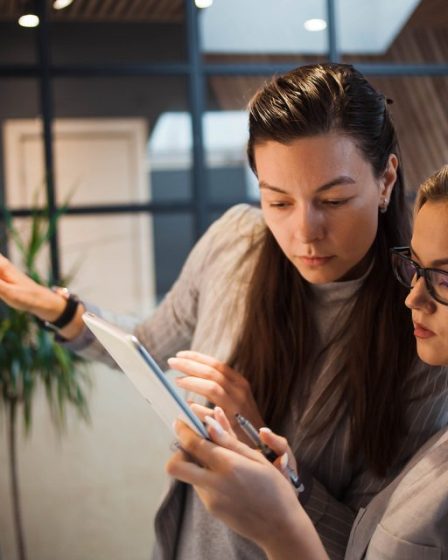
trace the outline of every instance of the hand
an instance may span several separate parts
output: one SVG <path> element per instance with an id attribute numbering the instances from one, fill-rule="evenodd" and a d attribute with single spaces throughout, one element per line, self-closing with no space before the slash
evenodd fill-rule
<path id="1" fill-rule="evenodd" d="M 237 440 L 225 431 L 215 419 L 207 416 L 208 430 L 212 441 L 208 441 L 198 436 L 182 422 L 178 421 L 176 426 L 179 442 L 183 450 L 176 452 L 167 464 L 167 472 L 172 476 L 184 482 L 192 484 L 208 511 L 237 532 L 261 546 L 271 559 L 291 560 L 300 557 L 310 560 L 328 558 L 309 519 L 301 507 L 289 482 L 258 452 Z"/>
<path id="2" fill-rule="evenodd" d="M 170 367 L 185 374 L 185 377 L 176 378 L 176 384 L 187 391 L 196 393 L 204 397 L 210 402 L 222 408 L 229 419 L 233 429 L 241 439 L 246 440 L 235 419 L 235 414 L 240 413 L 249 420 L 254 426 L 258 428 L 264 425 L 248 381 L 240 374 L 225 364 L 211 357 L 201 353 L 192 351 L 177 352 L 176 357 L 168 360 Z"/>
<path id="3" fill-rule="evenodd" d="M 220 424 L 221 428 L 229 434 L 236 439 L 238 439 L 223 409 L 216 405 L 214 408 L 207 407 L 194 402 L 189 401 L 189 405 L 198 418 L 205 424 L 209 421 L 209 417 L 213 418 Z"/>
<path id="4" fill-rule="evenodd" d="M 284 476 L 289 482 L 290 480 L 288 469 L 289 468 L 297 473 L 297 464 L 294 455 L 285 438 L 276 434 L 266 427 L 262 427 L 259 431 L 260 439 L 271 449 L 278 455 L 278 458 L 272 463 Z M 189 403 L 193 411 L 203 423 L 208 423 L 211 416 L 219 423 L 223 430 L 233 437 L 238 439 L 224 411 L 218 406 L 211 408 L 192 402 Z"/>
<path id="5" fill-rule="evenodd" d="M 55 321 L 62 313 L 66 305 L 66 300 L 60 295 L 54 292 L 50 289 L 37 283 L 28 276 L 15 267 L 10 261 L 0 254 L 0 299 L 4 301 L 7 305 L 15 309 L 28 312 L 34 315 L 44 321 Z M 84 311 L 84 305 L 79 304 L 75 316 L 69 324 L 59 331 L 65 339 L 70 340 L 78 336 L 84 328 L 84 324 L 82 320 L 82 315 Z"/>
<path id="6" fill-rule="evenodd" d="M 55 320 L 62 312 L 65 306 L 65 301 L 58 295 L 53 292 L 48 288 L 40 285 L 35 282 L 28 276 L 15 267 L 10 261 L 0 254 L 0 298 L 9 306 L 15 309 L 29 312 L 44 320 Z"/>
<path id="7" fill-rule="evenodd" d="M 288 469 L 292 469 L 297 474 L 297 463 L 294 455 L 288 443 L 287 439 L 276 434 L 266 427 L 263 427 L 259 429 L 260 439 L 280 457 L 272 463 L 277 467 L 287 480 L 290 480 Z"/>

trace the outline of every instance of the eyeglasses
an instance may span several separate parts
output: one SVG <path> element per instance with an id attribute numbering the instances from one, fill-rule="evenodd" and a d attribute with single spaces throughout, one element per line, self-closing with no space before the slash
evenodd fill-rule
<path id="1" fill-rule="evenodd" d="M 411 290 L 419 278 L 423 277 L 425 282 L 428 293 L 438 302 L 444 305 L 448 305 L 448 272 L 432 268 L 423 268 L 410 258 L 411 252 L 409 247 L 398 247 L 390 249 L 393 269 L 395 275 L 399 282 Z"/>

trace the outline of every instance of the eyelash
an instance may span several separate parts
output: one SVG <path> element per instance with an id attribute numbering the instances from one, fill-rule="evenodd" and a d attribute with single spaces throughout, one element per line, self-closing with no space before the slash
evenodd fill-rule
<path id="1" fill-rule="evenodd" d="M 328 199 L 330 200 L 322 200 L 320 204 L 334 208 L 336 208 L 344 205 L 351 199 L 344 199 L 332 200 Z M 280 210 L 289 207 L 291 204 L 287 202 L 272 202 L 268 204 L 271 208 L 275 208 Z"/>
<path id="2" fill-rule="evenodd" d="M 290 205 L 289 203 L 285 202 L 271 202 L 273 203 L 269 203 L 269 206 L 273 208 L 276 208 L 281 209 L 285 208 Z"/>
<path id="3" fill-rule="evenodd" d="M 350 199 L 337 199 L 333 200 L 329 199 L 328 200 L 324 200 L 323 199 L 322 204 L 327 205 L 332 207 L 336 207 L 341 206 L 347 203 Z"/>

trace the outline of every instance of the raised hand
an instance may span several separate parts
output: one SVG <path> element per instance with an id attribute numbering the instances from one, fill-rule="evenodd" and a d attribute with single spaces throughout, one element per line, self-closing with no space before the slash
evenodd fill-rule
<path id="1" fill-rule="evenodd" d="M 240 374 L 226 364 L 202 353 L 191 351 L 181 351 L 168 360 L 170 367 L 186 375 L 176 379 L 176 384 L 187 391 L 190 391 L 202 396 L 208 401 L 222 408 L 227 416 L 234 430 L 242 440 L 246 440 L 235 420 L 235 414 L 239 413 L 249 420 L 255 427 L 260 428 L 264 423 L 254 398 L 248 381 Z"/>
<path id="2" fill-rule="evenodd" d="M 0 299 L 9 306 L 19 310 L 30 312 L 43 320 L 53 320 L 57 318 L 64 308 L 65 304 L 64 300 L 48 288 L 38 284 L 17 268 L 6 258 L 0 254 Z"/>

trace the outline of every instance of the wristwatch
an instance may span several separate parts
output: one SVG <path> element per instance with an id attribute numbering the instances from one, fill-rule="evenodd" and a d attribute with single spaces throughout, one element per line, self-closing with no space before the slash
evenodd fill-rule
<path id="1" fill-rule="evenodd" d="M 62 296 L 66 300 L 66 304 L 61 314 L 53 321 L 44 321 L 45 326 L 53 330 L 59 330 L 63 328 L 71 322 L 75 315 L 79 304 L 79 300 L 77 296 L 69 292 L 69 290 L 64 287 L 54 286 L 50 288 L 54 292 Z"/>

